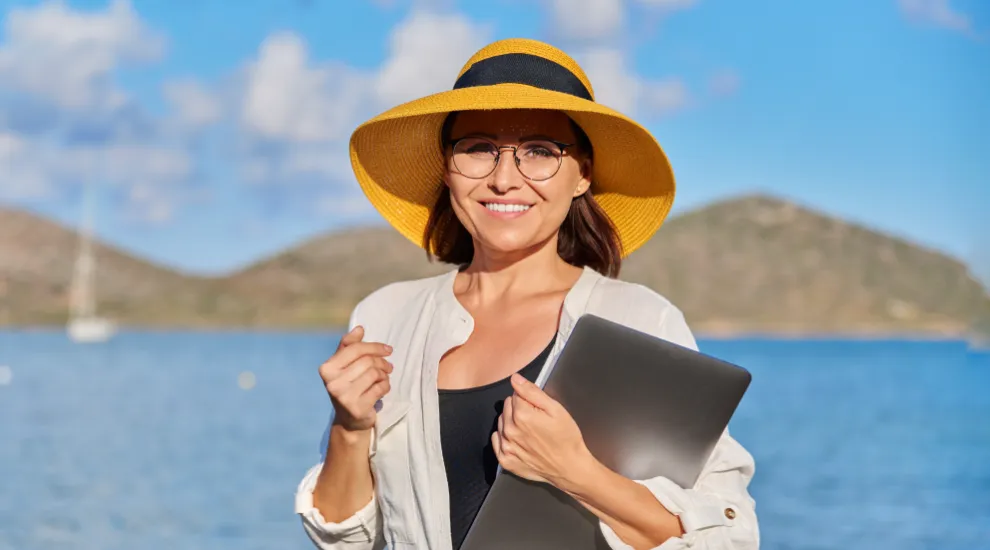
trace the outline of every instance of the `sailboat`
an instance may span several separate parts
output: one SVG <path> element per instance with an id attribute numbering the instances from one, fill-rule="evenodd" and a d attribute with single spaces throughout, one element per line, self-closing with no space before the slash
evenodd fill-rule
<path id="1" fill-rule="evenodd" d="M 84 190 L 84 205 L 83 219 L 79 232 L 79 245 L 75 262 L 70 290 L 70 306 L 67 332 L 71 340 L 77 343 L 93 343 L 104 342 L 112 338 L 116 331 L 115 323 L 108 319 L 97 315 L 95 293 L 95 272 L 96 264 L 93 249 L 93 204 L 92 191 L 88 184 Z"/>

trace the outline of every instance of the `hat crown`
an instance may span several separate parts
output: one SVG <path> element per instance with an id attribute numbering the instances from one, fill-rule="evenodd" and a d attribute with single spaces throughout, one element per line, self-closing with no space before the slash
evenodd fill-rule
<path id="1" fill-rule="evenodd" d="M 549 44 L 537 40 L 522 38 L 510 38 L 493 42 L 480 49 L 467 61 L 458 74 L 458 78 L 464 75 L 472 66 L 481 61 L 502 55 L 511 54 L 527 54 L 551 61 L 565 68 L 581 82 L 593 99 L 594 91 L 588 77 L 578 63 L 571 57 L 561 50 Z"/>

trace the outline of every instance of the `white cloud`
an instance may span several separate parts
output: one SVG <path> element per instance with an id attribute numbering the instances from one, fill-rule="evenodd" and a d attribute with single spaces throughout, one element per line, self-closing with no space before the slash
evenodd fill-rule
<path id="1" fill-rule="evenodd" d="M 310 182 L 322 187 L 325 183 L 338 184 L 354 181 L 347 150 L 346 144 L 338 141 L 318 144 L 295 144 L 280 149 L 274 152 L 246 152 L 240 162 L 242 175 L 248 183 L 259 185 L 280 185 Z"/>
<path id="2" fill-rule="evenodd" d="M 43 198 L 49 195 L 52 190 L 43 166 L 33 162 L 29 157 L 29 143 L 14 134 L 0 131 L 0 200 L 33 200 Z"/>
<path id="3" fill-rule="evenodd" d="M 626 0 L 549 0 L 551 16 L 555 32 L 566 38 L 586 40 L 595 40 L 615 38 L 624 30 L 628 19 L 627 9 L 628 5 Z M 639 4 L 658 12 L 668 13 L 693 7 L 701 0 L 633 0 Z"/>
<path id="4" fill-rule="evenodd" d="M 596 48 L 587 51 L 577 56 L 595 92 L 595 101 L 624 113 L 632 114 L 636 109 L 640 93 L 641 84 L 639 78 L 627 69 L 623 52 L 619 49 L 607 48 Z"/>
<path id="5" fill-rule="evenodd" d="M 551 0 L 551 11 L 555 25 L 555 30 L 564 36 L 569 37 L 588 39 L 594 39 L 606 37 L 614 34 L 621 29 L 625 21 L 625 8 L 623 0 Z"/>
<path id="6" fill-rule="evenodd" d="M 124 101 L 123 93 L 113 87 L 109 77 L 114 69 L 122 63 L 154 61 L 164 53 L 165 41 L 142 23 L 127 0 L 115 0 L 102 12 L 81 12 L 73 10 L 60 1 L 51 1 L 34 8 L 15 8 L 8 13 L 4 27 L 6 42 L 0 49 L 0 87 L 44 97 L 65 108 L 114 107 Z"/>
<path id="7" fill-rule="evenodd" d="M 123 206 L 126 211 L 150 212 L 148 198 L 153 192 L 157 196 L 182 194 L 181 183 L 189 178 L 192 168 L 192 159 L 184 150 L 155 145 L 104 145 L 81 147 L 66 147 L 57 143 L 29 139 L 0 131 L 0 199 L 8 201 L 60 200 L 67 189 L 90 183 L 102 186 L 122 189 L 127 200 Z"/>
<path id="8" fill-rule="evenodd" d="M 698 4 L 700 0 L 636 0 L 641 4 L 648 6 L 657 8 L 666 11 L 674 11 L 693 7 Z"/>
<path id="9" fill-rule="evenodd" d="M 354 178 L 351 170 L 350 161 L 343 148 L 328 151 L 321 147 L 297 148 L 287 156 L 284 166 L 289 175 L 309 175 L 332 181 L 346 181 Z"/>
<path id="10" fill-rule="evenodd" d="M 166 99 L 174 108 L 180 124 L 194 128 L 208 125 L 218 121 L 222 117 L 223 111 L 219 99 L 204 86 L 192 79 L 186 79 L 167 82 L 163 87 L 163 93 Z"/>
<path id="11" fill-rule="evenodd" d="M 408 0 L 401 2 L 398 0 L 370 0 L 371 3 L 381 8 L 390 9 L 402 4 L 408 3 L 412 5 L 413 9 L 419 9 L 437 11 L 445 10 L 451 8 L 455 2 L 452 0 Z"/>
<path id="12" fill-rule="evenodd" d="M 906 17 L 913 20 L 960 32 L 969 33 L 973 31 L 971 19 L 966 15 L 952 8 L 949 4 L 949 0 L 898 0 L 899 7 Z"/>
<path id="13" fill-rule="evenodd" d="M 342 64 L 311 59 L 303 37 L 289 33 L 278 33 L 267 38 L 259 50 L 258 58 L 249 64 L 241 106 L 241 122 L 250 134 L 240 164 L 244 178 L 254 184 L 310 186 L 334 184 L 335 192 L 344 187 L 356 191 L 347 150 L 347 140 L 357 124 L 379 111 L 410 99 L 450 88 L 468 55 L 483 45 L 491 31 L 458 14 L 443 14 L 414 10 L 412 15 L 392 30 L 389 46 L 389 56 L 378 70 L 362 72 Z"/>
<path id="14" fill-rule="evenodd" d="M 730 96 L 736 93 L 739 89 L 741 85 L 741 80 L 739 76 L 735 71 L 729 70 L 721 70 L 712 75 L 709 81 L 709 88 L 712 94 L 721 97 Z"/>
<path id="15" fill-rule="evenodd" d="M 351 195 L 337 196 L 325 196 L 316 203 L 316 213 L 331 218 L 332 221 L 336 222 L 356 220 L 366 220 L 372 216 L 376 216 L 377 212 L 371 204 L 361 195 L 356 193 Z"/>
<path id="16" fill-rule="evenodd" d="M 437 11 L 435 0 L 415 1 L 408 17 L 391 30 L 386 60 L 376 69 L 361 70 L 333 60 L 315 59 L 301 36 L 288 32 L 273 33 L 260 44 L 256 56 L 222 82 L 235 85 L 232 90 L 192 79 L 171 80 L 161 86 L 162 95 L 171 108 L 166 118 L 155 118 L 113 83 L 117 70 L 126 64 L 157 61 L 164 53 L 165 40 L 145 24 L 125 0 L 115 0 L 101 11 L 81 12 L 56 1 L 10 11 L 0 49 L 0 91 L 11 91 L 0 99 L 20 98 L 43 105 L 46 132 L 33 132 L 15 124 L 16 103 L 0 103 L 0 200 L 58 200 L 68 189 L 89 180 L 112 187 L 123 202 L 120 212 L 151 222 L 167 222 L 188 198 L 197 169 L 194 145 L 202 139 L 224 139 L 236 131 L 233 147 L 208 148 L 214 153 L 223 150 L 247 183 L 259 184 L 259 193 L 278 193 L 320 214 L 356 218 L 372 213 L 352 176 L 346 141 L 358 123 L 395 104 L 450 88 L 467 57 L 490 40 L 494 30 L 452 10 Z M 651 81 L 640 77 L 628 66 L 623 50 L 597 47 L 578 57 L 592 78 L 599 101 L 630 114 L 665 114 L 691 103 L 686 85 L 677 79 Z M 620 32 L 626 20 L 624 0 L 555 1 L 556 22 L 570 35 L 605 36 Z M 696 0 L 632 0 L 663 12 L 690 7 Z"/>
<path id="17" fill-rule="evenodd" d="M 60 201 L 69 196 L 68 190 L 88 182 L 110 187 L 125 200 L 114 208 L 125 213 L 143 212 L 154 219 L 163 219 L 162 200 L 151 201 L 149 196 L 180 196 L 193 171 L 192 158 L 182 142 L 169 143 L 162 124 L 113 84 L 114 72 L 126 64 L 153 62 L 164 54 L 165 40 L 140 19 L 127 0 L 114 0 L 101 11 L 78 11 L 59 1 L 49 1 L 31 8 L 12 8 L 4 21 L 4 42 L 0 44 L 0 89 L 6 92 L 0 105 L 0 199 L 11 201 Z M 33 111 L 34 126 L 14 123 L 25 106 Z M 187 104 L 183 117 L 195 114 L 201 120 L 208 114 L 201 108 L 190 111 Z"/>
<path id="18" fill-rule="evenodd" d="M 575 57 L 584 69 L 594 87 L 596 101 L 629 115 L 663 116 L 681 109 L 690 104 L 690 94 L 684 82 L 677 78 L 658 80 L 644 79 L 629 67 L 625 50 L 613 45 L 622 41 L 622 35 L 627 26 L 629 1 L 620 0 L 550 0 L 551 14 L 555 31 L 565 38 L 575 40 L 585 46 L 576 50 Z M 631 0 L 649 9 L 663 14 L 694 7 L 700 0 Z"/>
<path id="19" fill-rule="evenodd" d="M 391 106 L 416 98 L 451 88 L 459 71 L 470 55 L 480 48 L 488 41 L 491 30 L 486 26 L 478 25 L 460 14 L 441 14 L 417 11 L 393 30 L 390 37 L 389 57 L 378 72 L 374 85 L 376 95 L 383 104 Z"/>
<path id="20" fill-rule="evenodd" d="M 651 116 L 663 116 L 684 108 L 691 102 L 687 86 L 679 79 L 674 78 L 653 81 L 644 79 L 632 72 L 627 66 L 624 53 L 620 50 L 612 48 L 593 48 L 586 51 L 578 57 L 595 90 L 596 101 L 630 116 L 640 114 Z"/>
<path id="21" fill-rule="evenodd" d="M 691 101 L 689 92 L 683 81 L 679 78 L 668 78 L 663 80 L 653 81 L 644 81 L 641 85 L 640 105 L 647 116 L 664 116 L 682 110 L 690 105 Z"/>
<path id="22" fill-rule="evenodd" d="M 367 98 L 365 77 L 344 65 L 337 63 L 311 65 L 304 40 L 296 34 L 286 32 L 269 36 L 261 46 L 258 59 L 248 68 L 248 77 L 241 114 L 243 125 L 261 137 L 296 142 L 315 142 L 341 138 L 350 131 L 354 113 L 359 110 Z"/>
<path id="23" fill-rule="evenodd" d="M 163 223 L 170 220 L 174 211 L 174 204 L 166 197 L 162 195 L 161 191 L 152 186 L 146 185 L 138 185 L 131 187 L 128 198 L 131 203 L 137 207 L 141 213 L 140 218 L 153 223 Z"/>

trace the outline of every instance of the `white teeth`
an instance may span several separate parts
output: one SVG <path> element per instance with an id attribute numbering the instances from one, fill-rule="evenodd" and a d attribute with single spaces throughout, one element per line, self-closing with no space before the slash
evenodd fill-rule
<path id="1" fill-rule="evenodd" d="M 489 210 L 497 212 L 523 212 L 529 209 L 531 205 L 512 204 L 486 203 L 485 205 Z"/>

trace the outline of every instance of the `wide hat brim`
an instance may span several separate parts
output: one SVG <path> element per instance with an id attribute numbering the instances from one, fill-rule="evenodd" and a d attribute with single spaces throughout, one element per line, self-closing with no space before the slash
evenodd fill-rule
<path id="1" fill-rule="evenodd" d="M 648 241 L 660 227 L 671 209 L 675 194 L 675 179 L 669 160 L 656 139 L 642 126 L 618 112 L 598 103 L 569 94 L 522 84 L 502 83 L 439 92 L 395 107 L 362 124 L 353 133 L 350 142 L 350 157 L 356 178 L 366 196 L 382 217 L 411 242 L 421 246 L 428 219 L 439 192 L 444 191 L 445 160 L 440 139 L 441 128 L 448 113 L 459 111 L 505 109 L 545 109 L 561 111 L 569 116 L 584 130 L 592 144 L 594 157 L 591 193 L 615 225 L 621 243 L 623 256 L 627 256 Z"/>

